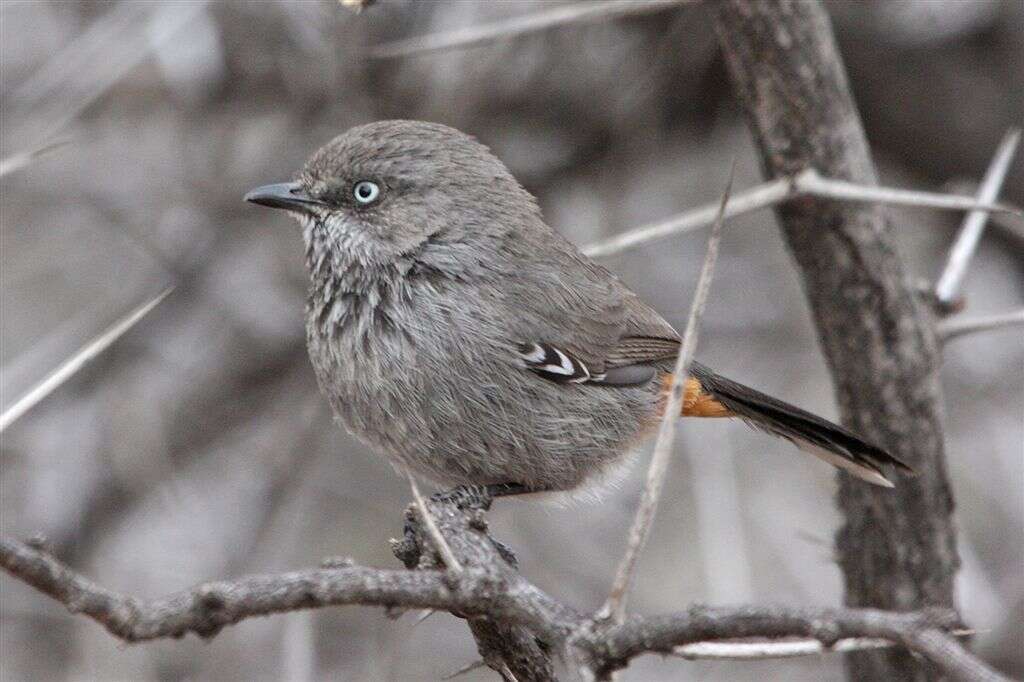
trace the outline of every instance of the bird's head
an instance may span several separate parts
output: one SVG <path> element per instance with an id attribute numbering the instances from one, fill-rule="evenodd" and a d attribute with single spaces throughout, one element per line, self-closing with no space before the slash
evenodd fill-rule
<path id="1" fill-rule="evenodd" d="M 244 199 L 257 204 L 286 210 L 302 224 L 312 264 L 315 259 L 380 267 L 429 249 L 431 256 L 456 262 L 479 255 L 474 247 L 491 248 L 517 224 L 540 219 L 534 198 L 522 188 L 500 160 L 474 138 L 441 124 L 391 119 L 349 129 L 313 154 L 293 182 L 268 185 L 250 191 Z"/>

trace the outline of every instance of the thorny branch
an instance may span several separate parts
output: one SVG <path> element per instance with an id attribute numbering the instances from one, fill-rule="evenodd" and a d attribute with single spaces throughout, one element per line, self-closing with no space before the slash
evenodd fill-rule
<path id="1" fill-rule="evenodd" d="M 7 132 L 10 138 L 45 144 L 107 92 L 146 57 L 173 38 L 206 9 L 211 0 L 196 0 L 188 3 L 125 3 L 116 5 L 96 21 L 77 38 L 53 54 L 44 67 L 10 93 L 9 99 L 21 113 L 13 119 L 23 121 L 22 125 Z M 153 30 L 139 30 L 140 22 L 144 23 Z"/>
<path id="2" fill-rule="evenodd" d="M 315 569 L 210 582 L 154 600 L 140 600 L 99 586 L 50 555 L 40 544 L 0 539 L 0 563 L 9 574 L 105 627 L 111 634 L 129 643 L 194 634 L 208 639 L 223 628 L 256 616 L 333 606 L 358 605 L 408 609 L 438 609 L 469 620 L 487 665 L 504 668 L 519 681 L 553 679 L 552 657 L 576 663 L 584 676 L 604 679 L 639 655 L 685 653 L 678 648 L 700 642 L 736 642 L 749 648 L 752 637 L 762 643 L 799 638 L 818 642 L 817 651 L 849 648 L 849 639 L 885 640 L 914 651 L 953 677 L 968 680 L 999 680 L 1004 679 L 960 646 L 949 633 L 961 626 L 953 611 L 935 610 L 901 614 L 868 609 L 761 607 L 715 608 L 695 606 L 683 612 L 654 616 L 628 615 L 622 623 L 598 621 L 553 598 L 520 575 L 510 561 L 508 550 L 491 538 L 481 509 L 460 509 L 451 503 L 426 501 L 442 535 L 465 569 L 459 573 L 435 569 L 439 564 L 414 513 L 409 512 L 406 538 L 395 543 L 395 553 L 411 568 L 403 570 L 380 569 L 333 561 Z M 482 637 L 489 632 L 516 637 L 512 640 Z M 509 651 L 508 641 L 525 648 Z"/>
<path id="3" fill-rule="evenodd" d="M 1010 206 L 956 194 L 928 192 L 859 184 L 826 177 L 812 167 L 791 175 L 783 176 L 734 194 L 726 205 L 725 216 L 729 218 L 764 208 L 776 206 L 801 197 L 814 197 L 854 203 L 868 203 L 952 210 L 963 210 L 1009 216 L 1011 220 L 1021 220 L 1020 211 Z M 629 230 L 608 239 L 585 246 L 582 251 L 592 257 L 605 257 L 631 249 L 649 241 L 695 230 L 711 225 L 717 216 L 718 202 L 684 212 L 661 221 Z"/>

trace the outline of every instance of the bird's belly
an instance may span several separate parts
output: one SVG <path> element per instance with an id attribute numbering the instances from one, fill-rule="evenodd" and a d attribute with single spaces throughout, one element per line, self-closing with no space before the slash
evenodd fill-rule
<path id="1" fill-rule="evenodd" d="M 567 490 L 600 475 L 634 448 L 643 426 L 656 410 L 657 388 L 615 389 L 553 383 L 517 367 L 491 368 L 483 375 L 465 366 L 444 371 L 435 366 L 437 359 L 414 354 L 398 359 L 392 355 L 387 363 L 364 357 L 370 349 L 364 346 L 326 363 L 314 361 L 318 378 L 334 410 L 348 430 L 398 467 L 408 469 L 443 486 L 513 482 L 544 490 Z"/>

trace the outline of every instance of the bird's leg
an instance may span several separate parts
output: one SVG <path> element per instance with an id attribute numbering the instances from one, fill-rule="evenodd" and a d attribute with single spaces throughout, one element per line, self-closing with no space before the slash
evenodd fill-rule
<path id="1" fill-rule="evenodd" d="M 494 497 L 488 493 L 488 486 L 479 485 L 460 485 L 449 490 L 435 493 L 430 497 L 432 501 L 444 504 L 452 504 L 461 509 L 476 509 L 489 510 Z"/>
<path id="2" fill-rule="evenodd" d="M 431 496 L 432 501 L 455 504 L 459 509 L 477 509 L 488 510 L 495 498 L 504 497 L 534 492 L 523 484 L 509 482 L 508 483 L 477 485 L 460 485 L 448 491 L 437 493 Z"/>
<path id="3" fill-rule="evenodd" d="M 494 498 L 533 492 L 524 485 L 515 483 L 503 483 L 484 485 L 462 485 L 445 492 L 435 493 L 430 500 L 441 503 L 454 504 L 458 509 L 488 511 Z M 418 565 L 421 554 L 419 539 L 419 524 L 411 507 L 407 509 L 402 541 L 393 541 L 393 553 L 411 570 Z M 501 557 L 513 568 L 517 567 L 518 562 L 514 552 L 506 545 L 496 540 L 487 533 L 485 524 L 483 528 L 487 538 Z"/>
<path id="4" fill-rule="evenodd" d="M 511 482 L 496 484 L 490 484 L 486 486 L 487 494 L 493 498 L 506 497 L 531 493 L 538 491 L 523 484 Z"/>
<path id="5" fill-rule="evenodd" d="M 507 483 L 480 485 L 461 485 L 448 491 L 436 493 L 430 497 L 432 501 L 453 504 L 460 509 L 478 510 L 487 511 L 495 498 L 504 497 L 534 492 L 523 484 Z M 518 563 L 515 553 L 507 545 L 496 540 L 488 534 L 487 537 L 501 557 L 512 567 L 517 567 Z M 414 537 L 414 532 L 407 520 L 405 532 L 407 542 Z"/>

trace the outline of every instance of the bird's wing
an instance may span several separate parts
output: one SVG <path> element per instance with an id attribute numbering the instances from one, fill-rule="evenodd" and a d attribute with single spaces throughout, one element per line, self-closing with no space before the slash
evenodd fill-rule
<path id="1" fill-rule="evenodd" d="M 653 309 L 631 292 L 626 305 L 625 325 L 616 346 L 606 359 L 609 368 L 639 364 L 648 364 L 674 360 L 679 351 L 680 339 L 674 328 Z"/>
<path id="2" fill-rule="evenodd" d="M 512 283 L 510 319 L 514 320 L 515 338 L 526 361 L 535 368 L 547 367 L 553 376 L 576 378 L 581 375 L 595 376 L 604 372 L 606 360 L 614 351 L 626 325 L 630 292 L 611 275 L 594 264 L 580 262 L 578 267 L 561 266 L 558 270 L 530 262 L 529 272 L 521 273 Z"/>
<path id="3" fill-rule="evenodd" d="M 522 331 L 518 336 L 520 358 L 525 367 L 548 379 L 562 383 L 603 383 L 607 385 L 630 385 L 644 383 L 655 375 L 655 364 L 672 360 L 679 351 L 679 339 L 674 329 L 655 311 L 644 303 L 612 274 L 577 251 L 572 246 L 557 239 L 542 255 L 523 262 L 525 270 L 516 279 L 514 297 L 518 309 L 516 318 Z"/>

